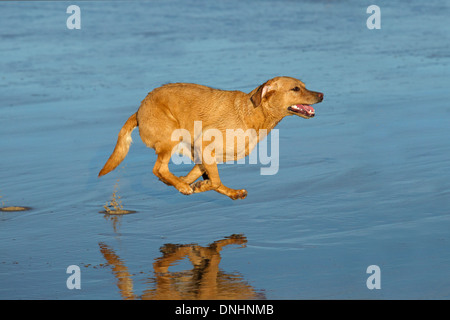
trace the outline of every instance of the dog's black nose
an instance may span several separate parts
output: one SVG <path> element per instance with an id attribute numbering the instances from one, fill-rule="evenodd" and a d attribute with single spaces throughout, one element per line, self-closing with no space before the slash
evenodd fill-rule
<path id="1" fill-rule="evenodd" d="M 322 101 L 324 96 L 324 94 L 319 92 L 317 94 L 320 101 Z"/>

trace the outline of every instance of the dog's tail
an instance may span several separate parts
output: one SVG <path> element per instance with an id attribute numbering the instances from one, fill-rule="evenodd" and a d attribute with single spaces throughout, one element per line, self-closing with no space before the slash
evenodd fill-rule
<path id="1" fill-rule="evenodd" d="M 129 150 L 130 145 L 132 141 L 131 136 L 132 131 L 138 126 L 137 117 L 137 113 L 134 113 L 126 122 L 120 131 L 118 135 L 118 139 L 115 148 L 113 152 L 99 173 L 99 177 L 103 176 L 113 170 L 123 161 L 127 154 Z"/>

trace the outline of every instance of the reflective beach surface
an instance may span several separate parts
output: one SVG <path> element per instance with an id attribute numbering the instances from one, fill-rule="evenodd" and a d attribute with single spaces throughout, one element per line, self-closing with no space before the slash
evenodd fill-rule
<path id="1" fill-rule="evenodd" d="M 450 90 L 448 4 L 438 1 L 381 3 L 381 29 L 367 29 L 367 5 L 358 1 L 234 1 L 194 2 L 190 1 L 80 2 L 81 29 L 68 30 L 66 9 L 71 3 L 55 1 L 0 2 L 0 208 L 22 207 L 29 210 L 0 210 L 0 299 L 450 299 Z M 315 106 L 315 118 L 287 117 L 278 124 L 279 168 L 275 175 L 260 175 L 265 164 L 220 164 L 221 179 L 228 187 L 248 190 L 247 199 L 234 201 L 213 191 L 185 196 L 158 180 L 151 172 L 157 155 L 145 146 L 135 129 L 129 155 L 116 170 L 99 179 L 97 175 L 114 148 L 120 128 L 152 89 L 169 82 L 191 82 L 228 90 L 249 92 L 272 77 L 282 75 L 299 78 L 312 90 L 325 93 L 324 101 Z M 379 266 L 381 289 L 368 289 L 368 266 Z M 79 288 L 70 289 L 68 266 L 79 266 Z M 193 165 L 170 165 L 175 175 L 185 175 Z"/>

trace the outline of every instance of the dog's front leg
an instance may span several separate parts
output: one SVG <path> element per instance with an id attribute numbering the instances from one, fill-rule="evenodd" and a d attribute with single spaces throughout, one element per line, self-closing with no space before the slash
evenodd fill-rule
<path id="1" fill-rule="evenodd" d="M 221 182 L 218 171 L 217 165 L 215 162 L 211 164 L 202 164 L 202 165 L 205 170 L 206 171 L 204 171 L 209 178 L 204 180 L 193 183 L 191 185 L 195 193 L 203 192 L 211 190 L 215 190 L 221 186 Z"/>
<path id="2" fill-rule="evenodd" d="M 247 191 L 244 189 L 238 190 L 232 189 L 227 187 L 222 184 L 219 176 L 217 164 L 215 162 L 210 164 L 202 163 L 209 178 L 209 179 L 201 181 L 196 182 L 191 185 L 194 193 L 205 192 L 203 191 L 214 190 L 229 197 L 234 200 L 239 199 L 244 199 L 247 195 Z"/>
<path id="3" fill-rule="evenodd" d="M 203 175 L 207 175 L 206 174 L 204 167 L 200 164 L 196 164 L 189 173 L 185 176 L 179 178 L 189 184 L 193 183 L 194 182 Z"/>
<path id="4" fill-rule="evenodd" d="M 238 190 L 229 188 L 221 184 L 221 186 L 219 188 L 215 189 L 215 191 L 228 196 L 229 197 L 233 200 L 241 199 L 245 199 L 246 198 L 248 193 L 247 192 L 245 189 L 242 189 Z"/>

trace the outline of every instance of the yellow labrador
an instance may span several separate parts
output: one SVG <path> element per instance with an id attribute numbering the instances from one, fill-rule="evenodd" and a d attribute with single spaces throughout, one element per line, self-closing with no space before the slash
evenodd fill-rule
<path id="1" fill-rule="evenodd" d="M 262 130 L 266 133 L 273 129 L 285 116 L 295 115 L 308 119 L 314 117 L 315 111 L 311 105 L 323 101 L 323 93 L 307 90 L 303 81 L 289 77 L 275 77 L 249 92 L 219 90 L 197 84 L 183 83 L 167 84 L 155 89 L 143 100 L 139 109 L 126 122 L 120 131 L 114 151 L 100 172 L 99 177 L 115 169 L 127 155 L 131 141 L 131 132 L 138 126 L 141 139 L 149 147 L 154 148 L 158 156 L 152 172 L 162 181 L 173 186 L 183 194 L 189 194 L 211 190 L 224 194 L 233 199 L 243 199 L 248 195 L 245 189 L 231 189 L 222 184 L 219 175 L 217 165 L 221 161 L 237 160 L 248 155 L 264 135 L 258 134 L 253 138 L 249 135 L 243 144 L 238 145 L 218 139 L 206 139 L 202 136 L 205 131 L 200 132 L 201 145 L 196 143 L 199 138 L 199 133 L 195 131 L 195 123 L 201 121 L 202 130 L 213 129 L 226 136 L 226 131 L 232 129 L 245 134 L 250 129 L 258 133 Z M 169 162 L 181 139 L 173 139 L 173 132 L 182 129 L 190 135 L 189 157 L 199 160 L 185 177 L 178 177 L 169 172 Z M 205 154 L 212 154 L 212 160 L 205 161 Z M 204 180 L 195 181 L 203 176 Z"/>

